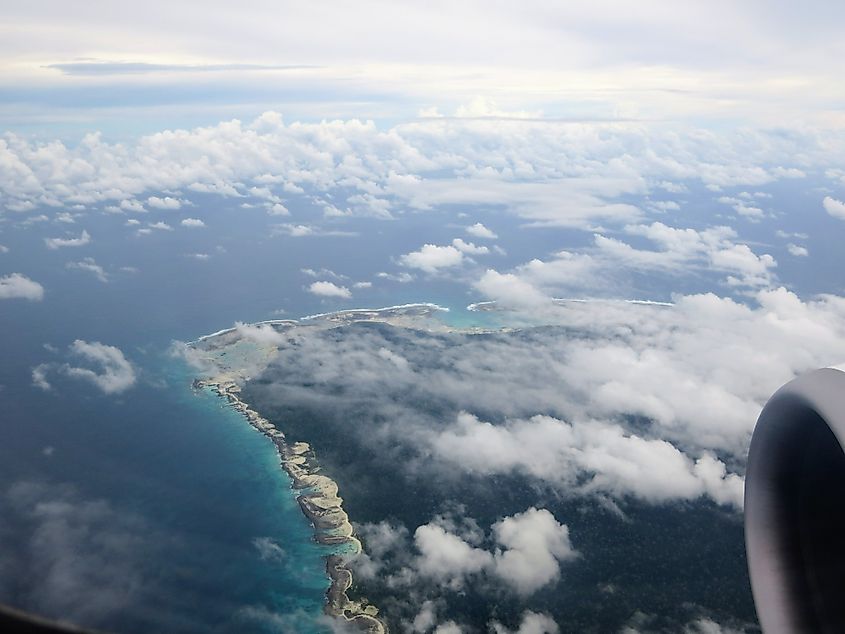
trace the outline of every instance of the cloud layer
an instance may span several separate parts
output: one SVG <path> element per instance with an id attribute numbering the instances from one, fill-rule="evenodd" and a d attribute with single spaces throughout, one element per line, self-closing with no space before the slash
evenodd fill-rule
<path id="1" fill-rule="evenodd" d="M 543 121 L 516 121 L 504 126 L 485 120 L 453 118 L 426 119 L 382 129 L 372 122 L 355 120 L 286 124 L 279 113 L 267 112 L 251 122 L 230 121 L 190 130 L 166 130 L 126 144 L 110 144 L 97 134 L 90 134 L 72 148 L 57 141 L 45 145 L 11 134 L 0 140 L 0 165 L 7 177 L 0 180 L 0 204 L 10 212 L 95 206 L 117 213 L 142 213 L 148 208 L 167 211 L 183 208 L 194 194 L 217 195 L 244 205 L 264 208 L 269 214 L 286 214 L 285 200 L 308 193 L 326 218 L 341 219 L 353 216 L 394 217 L 409 210 L 428 210 L 444 205 L 482 205 L 503 207 L 534 225 L 596 227 L 597 223 L 621 226 L 641 222 L 647 210 L 622 199 L 654 192 L 659 185 L 691 180 L 716 188 L 745 184 L 751 186 L 797 176 L 798 168 L 788 167 L 800 156 L 802 169 L 827 167 L 845 155 L 845 148 L 833 134 L 825 144 L 812 135 L 798 133 L 788 138 L 761 131 L 715 138 L 710 131 L 620 123 L 565 126 Z M 79 237 L 48 239 L 49 248 L 86 244 L 91 237 L 84 233 Z M 279 229 L 295 236 L 318 230 L 305 224 L 287 224 Z M 470 226 L 470 234 L 487 240 L 495 234 L 480 222 Z M 671 201 L 654 201 L 659 212 L 679 205 Z M 424 255 L 436 255 L 433 244 Z"/>
<path id="2" fill-rule="evenodd" d="M 735 474 L 726 474 L 726 466 L 707 452 L 694 461 L 669 442 L 657 439 L 648 440 L 625 432 L 621 427 L 597 422 L 569 424 L 551 417 L 537 416 L 527 420 L 508 421 L 505 425 L 492 425 L 464 412 L 458 416 L 455 424 L 439 433 L 432 441 L 432 452 L 435 457 L 467 472 L 489 476 L 519 471 L 550 483 L 558 490 L 580 490 L 585 493 L 605 493 L 617 498 L 633 496 L 652 503 L 694 499 L 706 495 L 718 503 L 742 509 L 744 480 Z"/>

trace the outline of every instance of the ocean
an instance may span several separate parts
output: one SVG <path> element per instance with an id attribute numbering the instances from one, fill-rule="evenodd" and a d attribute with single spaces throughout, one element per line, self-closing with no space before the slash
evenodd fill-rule
<path id="1" fill-rule="evenodd" d="M 356 292 L 352 301 L 320 299 L 304 291 L 309 279 L 299 268 L 329 266 L 365 280 L 376 273 L 367 260 L 350 265 L 345 258 L 357 242 L 349 238 L 322 239 L 336 245 L 318 262 L 308 241 L 254 238 L 269 221 L 265 215 L 245 212 L 227 233 L 173 232 L 137 237 L 121 217 L 93 214 L 84 220 L 93 242 L 83 249 L 45 250 L 43 236 L 58 232 L 50 228 L 7 225 L 2 240 L 9 248 L 2 273 L 21 272 L 37 280 L 46 288 L 43 302 L 3 301 L 0 311 L 0 602 L 116 632 L 328 631 L 321 614 L 329 581 L 325 571 L 325 547 L 316 544 L 272 445 L 216 395 L 191 390 L 192 370 L 168 352 L 174 340 L 186 341 L 242 321 L 295 317 L 357 306 L 374 307 L 416 301 L 442 301 L 454 309 L 443 318 L 465 325 L 475 318 L 461 309 L 471 300 L 454 283 L 430 283 L 423 294 L 415 285 L 391 283 Z M 104 394 L 90 383 L 51 372 L 49 392 L 32 383 L 32 369 L 40 364 L 78 363 L 68 348 L 77 339 L 119 347 L 136 369 L 136 385 L 118 394 Z M 106 270 L 107 282 L 64 265 L 92 256 Z M 209 208 L 201 213 L 210 227 L 231 211 Z M 211 254 L 206 261 L 187 256 L 197 251 Z"/>

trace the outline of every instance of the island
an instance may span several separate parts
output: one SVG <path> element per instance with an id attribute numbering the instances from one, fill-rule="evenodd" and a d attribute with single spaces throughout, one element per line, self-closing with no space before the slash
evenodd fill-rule
<path id="1" fill-rule="evenodd" d="M 331 583 L 326 594 L 325 614 L 342 619 L 369 634 L 387 634 L 387 623 L 380 617 L 378 608 L 364 599 L 355 599 L 348 596 L 354 580 L 348 563 L 362 551 L 362 546 L 344 509 L 337 482 L 322 472 L 317 457 L 308 442 L 287 440 L 284 432 L 244 401 L 241 395 L 243 385 L 269 365 L 279 345 L 284 345 L 285 335 L 299 326 L 332 327 L 357 321 L 382 321 L 399 324 L 412 322 L 416 324 L 444 309 L 434 304 L 412 304 L 381 309 L 359 309 L 314 315 L 298 320 L 271 320 L 248 325 L 241 324 L 202 337 L 186 345 L 183 351 L 187 360 L 202 372 L 203 377 L 194 379 L 193 390 L 210 390 L 228 402 L 255 429 L 275 444 L 282 468 L 289 476 L 301 510 L 314 527 L 316 541 L 333 549 L 326 557 L 326 571 Z M 432 319 L 432 328 L 444 328 Z"/>

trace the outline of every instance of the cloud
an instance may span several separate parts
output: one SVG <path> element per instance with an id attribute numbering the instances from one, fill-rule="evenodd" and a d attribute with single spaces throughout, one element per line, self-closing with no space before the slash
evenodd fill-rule
<path id="1" fill-rule="evenodd" d="M 590 295 L 628 292 L 640 275 L 648 275 L 652 284 L 662 276 L 668 284 L 684 273 L 709 277 L 727 286 L 742 289 L 753 289 L 773 286 L 777 280 L 774 271 L 778 262 L 769 254 L 757 254 L 746 244 L 736 241 L 736 232 L 728 227 L 712 227 L 701 230 L 672 227 L 659 222 L 648 225 L 628 225 L 623 228 L 626 234 L 647 238 L 657 248 L 637 248 L 620 239 L 595 234 L 593 245 L 578 252 L 560 251 L 547 260 L 534 259 L 517 267 L 510 274 L 489 270 L 473 286 L 490 299 L 512 306 L 540 305 L 544 297 L 577 295 L 586 292 Z"/>
<path id="2" fill-rule="evenodd" d="M 32 301 L 42 301 L 44 294 L 44 290 L 41 284 L 19 273 L 14 273 L 0 277 L 0 300 L 20 298 Z"/>
<path id="3" fill-rule="evenodd" d="M 454 589 L 459 589 L 463 584 L 466 576 L 479 573 L 492 565 L 494 560 L 492 554 L 482 549 L 473 547 L 460 537 L 447 531 L 439 525 L 426 524 L 417 528 L 414 534 L 414 544 L 419 553 L 415 569 L 422 575 L 448 585 Z"/>
<path id="4" fill-rule="evenodd" d="M 147 210 L 140 201 L 132 199 L 125 199 L 120 202 L 119 207 L 121 210 L 133 212 L 138 213 L 146 213 Z"/>
<path id="5" fill-rule="evenodd" d="M 168 231 L 172 231 L 174 229 L 170 225 L 162 221 L 159 221 L 154 223 L 149 223 L 149 228 L 152 229 Z"/>
<path id="6" fill-rule="evenodd" d="M 364 406 L 379 423 L 380 434 L 366 443 L 383 442 L 421 456 L 435 447 L 448 454 L 448 438 L 469 447 L 471 435 L 488 432 L 507 446 L 510 439 L 524 435 L 526 443 L 538 437 L 534 431 L 545 428 L 562 441 L 538 446 L 536 456 L 522 458 L 518 447 L 503 452 L 502 467 L 529 474 L 548 484 L 554 481 L 555 467 L 563 474 L 596 473 L 594 494 L 627 496 L 656 501 L 705 496 L 735 505 L 737 495 L 715 492 L 707 452 L 732 466 L 744 456 L 753 426 L 764 403 L 778 387 L 803 372 L 845 361 L 845 299 L 827 295 L 806 301 L 782 288 L 759 291 L 742 302 L 708 293 L 675 297 L 672 305 L 610 301 L 549 301 L 540 312 L 534 305 L 510 314 L 509 321 L 523 329 L 480 337 L 464 334 L 429 336 L 395 327 L 390 337 L 377 330 L 350 328 L 339 338 L 302 327 L 293 329 L 298 347 L 282 346 L 264 379 L 292 407 L 304 397 L 295 387 L 304 384 L 344 412 Z M 675 479 L 649 483 L 642 463 L 650 458 L 662 460 Z M 400 371 L 379 352 L 382 348 L 407 360 L 407 371 Z M 474 415 L 480 421 L 464 428 L 454 426 L 461 411 Z M 429 402 L 442 404 L 437 418 L 415 404 Z M 624 468 L 643 476 L 627 486 Z M 425 469 L 426 461 L 407 461 L 408 468 Z M 584 448 L 579 456 L 565 454 L 568 446 Z M 724 491 L 736 491 L 727 471 Z M 589 450 L 595 451 L 596 465 L 585 463 Z M 457 455 L 451 462 L 458 474 L 462 472 Z M 471 455 L 462 465 L 475 465 Z M 443 433 L 443 447 L 435 442 Z"/>
<path id="7" fill-rule="evenodd" d="M 422 578 L 453 591 L 462 590 L 469 579 L 481 577 L 496 581 L 508 590 L 524 597 L 558 580 L 561 565 L 579 556 L 571 545 L 567 526 L 558 522 L 548 510 L 531 507 L 524 512 L 505 517 L 492 525 L 489 550 L 468 541 L 480 542 L 486 538 L 473 521 L 464 518 L 464 528 L 469 527 L 470 533 L 461 534 L 461 527 L 448 517 L 439 517 L 430 523 L 419 526 L 413 533 L 413 544 L 416 554 L 405 564 L 413 571 L 410 575 L 404 572 L 393 578 L 393 584 L 413 583 L 413 578 Z M 382 524 L 365 529 L 368 547 L 372 543 L 370 562 L 379 562 L 387 556 L 394 556 L 397 549 L 406 548 L 404 541 L 406 533 Z M 378 574 L 380 564 L 376 563 L 369 574 Z"/>
<path id="8" fill-rule="evenodd" d="M 400 264 L 407 267 L 418 269 L 428 273 L 435 273 L 441 269 L 453 267 L 462 264 L 464 255 L 462 251 L 453 246 L 440 246 L 432 244 L 425 244 L 420 250 L 402 255 L 399 259 Z"/>
<path id="9" fill-rule="evenodd" d="M 787 249 L 790 254 L 796 257 L 806 257 L 810 254 L 806 247 L 790 243 L 787 245 Z"/>
<path id="10" fill-rule="evenodd" d="M 470 414 L 461 413 L 452 428 L 445 428 L 431 438 L 433 456 L 467 473 L 492 475 L 518 471 L 548 482 L 556 489 L 585 494 L 603 493 L 619 498 L 631 496 L 653 503 L 695 499 L 707 495 L 718 503 L 741 509 L 744 480 L 735 474 L 728 474 L 724 464 L 705 451 L 695 462 L 670 443 L 659 439 L 647 439 L 625 432 L 621 427 L 597 422 L 569 423 L 547 416 L 536 416 L 528 420 L 507 421 L 503 426 L 487 423 Z"/>
<path id="11" fill-rule="evenodd" d="M 312 225 L 295 224 L 281 224 L 275 226 L 273 230 L 273 235 L 287 235 L 291 237 L 322 237 L 326 236 L 347 237 L 356 237 L 359 233 L 351 231 L 334 230 L 326 229 Z"/>
<path id="12" fill-rule="evenodd" d="M 155 209 L 168 210 L 179 210 L 182 206 L 182 202 L 176 198 L 168 197 L 162 197 L 150 196 L 146 201 L 148 206 Z"/>
<path id="13" fill-rule="evenodd" d="M 53 250 L 64 247 L 77 247 L 86 245 L 91 242 L 91 235 L 85 230 L 83 230 L 79 238 L 45 238 L 45 243 L 49 249 Z"/>
<path id="14" fill-rule="evenodd" d="M 722 625 L 705 616 L 687 625 L 684 629 L 684 634 L 739 634 L 748 630 L 745 626 L 740 629 Z"/>
<path id="15" fill-rule="evenodd" d="M 253 325 L 236 322 L 235 327 L 236 332 L 243 338 L 261 344 L 278 345 L 283 343 L 287 339 L 284 335 L 270 324 L 261 324 Z"/>
<path id="16" fill-rule="evenodd" d="M 466 228 L 468 234 L 478 238 L 494 240 L 498 238 L 497 234 L 496 234 L 480 222 Z"/>
<path id="17" fill-rule="evenodd" d="M 329 281 L 316 281 L 308 286 L 308 292 L 323 297 L 335 297 L 344 299 L 348 299 L 352 297 L 350 290 L 346 287 L 337 285 Z"/>
<path id="18" fill-rule="evenodd" d="M 283 204 L 279 202 L 275 202 L 270 204 L 267 208 L 269 215 L 276 216 L 286 216 L 291 215 L 289 211 Z"/>
<path id="19" fill-rule="evenodd" d="M 81 261 L 75 262 L 69 262 L 65 265 L 67 269 L 73 269 L 85 271 L 91 273 L 100 281 L 104 283 L 108 282 L 108 276 L 103 267 L 97 264 L 94 258 L 88 257 Z"/>
<path id="20" fill-rule="evenodd" d="M 300 272 L 310 277 L 329 277 L 340 280 L 348 279 L 346 275 L 338 274 L 330 269 L 324 268 L 317 270 L 310 268 L 301 268 Z"/>
<path id="21" fill-rule="evenodd" d="M 629 18 L 630 27 L 608 42 L 606 35 L 617 23 L 605 8 L 584 4 L 551 7 L 538 19 L 543 3 L 529 2 L 522 13 L 507 5 L 493 7 L 473 0 L 453 9 L 448 16 L 457 23 L 478 23 L 471 34 L 443 30 L 442 15 L 426 6 L 391 16 L 396 32 L 386 33 L 359 13 L 342 5 L 327 18 L 311 8 L 281 24 L 287 13 L 272 5 L 260 17 L 224 25 L 209 16 L 196 16 L 193 25 L 195 35 L 180 49 L 187 60 L 202 60 L 194 64 L 155 57 L 158 31 L 132 10 L 96 16 L 97 33 L 86 38 L 80 29 L 69 29 L 62 37 L 45 43 L 44 60 L 72 59 L 51 64 L 45 75 L 119 76 L 177 74 L 178 83 L 211 80 L 201 77 L 213 72 L 212 85 L 246 75 L 258 86 L 287 82 L 304 75 L 309 66 L 251 63 L 249 59 L 313 59 L 320 65 L 342 65 L 351 46 L 359 46 L 356 58 L 370 82 L 391 74 L 382 67 L 392 63 L 409 68 L 409 77 L 401 84 L 400 96 L 414 88 L 428 100 L 444 93 L 475 101 L 473 96 L 492 94 L 481 103 L 518 101 L 524 94 L 545 96 L 568 77 L 571 85 L 568 100 L 590 96 L 593 107 L 604 113 L 611 102 L 623 114 L 640 109 L 665 115 L 669 105 L 689 107 L 691 101 L 713 116 L 717 103 L 735 117 L 754 104 L 770 117 L 775 110 L 767 101 L 778 101 L 781 107 L 814 104 L 819 108 L 822 91 L 837 69 L 828 57 L 838 42 L 829 23 L 841 18 L 841 12 L 832 8 L 827 21 L 815 10 L 806 15 L 790 7 L 773 17 L 758 4 L 737 6 L 720 1 L 710 13 L 697 5 L 683 5 L 660 11 L 660 2 L 643 2 L 637 15 Z M 771 86 L 764 78 L 788 71 L 809 77 L 801 86 L 787 85 Z M 700 84 L 707 77 L 713 84 L 692 95 L 671 93 L 669 80 L 682 81 L 685 88 Z M 37 28 L 39 39 L 57 24 L 74 24 L 71 13 L 57 12 L 55 17 Z M 781 49 L 794 50 L 810 32 L 818 38 L 818 47 L 797 57 Z M 89 59 L 81 56 L 91 50 L 115 51 L 133 58 Z M 23 42 L 9 46 L 8 56 L 17 63 L 34 45 Z M 689 24 L 698 24 L 701 36 L 692 40 L 676 36 Z M 546 29 L 565 26 L 574 36 L 562 42 Z M 628 101 L 602 95 L 615 80 Z M 319 32 L 306 41 L 299 36 L 322 21 L 328 33 Z M 632 87 L 646 84 L 660 96 L 631 94 Z M 33 20 L 40 15 L 33 9 L 20 11 L 21 19 Z M 642 68 L 667 67 L 665 74 L 643 73 Z M 103 32 L 121 33 L 124 44 L 115 42 Z M 367 2 L 360 9 L 372 12 L 380 5 Z M 497 68 L 504 77 L 489 78 L 487 74 Z M 736 68 L 736 59 L 747 60 L 747 66 Z M 225 51 L 225 62 L 215 62 L 215 51 L 219 58 Z M 748 38 L 749 29 L 756 26 L 755 38 Z M 469 75 L 470 68 L 479 68 L 479 76 Z M 165 4 L 156 2 L 150 6 L 159 10 Z M 737 103 L 741 95 L 752 104 Z"/>
<path id="22" fill-rule="evenodd" d="M 408 530 L 404 525 L 395 526 L 386 521 L 375 523 L 366 523 L 356 527 L 358 534 L 362 536 L 366 544 L 366 548 L 355 560 L 355 573 L 363 578 L 370 579 L 376 578 L 380 573 L 384 565 L 395 556 L 397 560 L 402 557 L 408 555 L 407 541 L 408 537 Z M 403 554 L 396 556 L 398 551 L 402 551 Z"/>
<path id="23" fill-rule="evenodd" d="M 186 218 L 181 221 L 181 225 L 186 227 L 195 228 L 205 227 L 206 225 L 201 219 L 191 218 Z"/>
<path id="24" fill-rule="evenodd" d="M 705 263 L 711 269 L 729 273 L 728 281 L 739 285 L 754 286 L 767 286 L 773 281 L 771 270 L 778 265 L 773 257 L 767 254 L 757 255 L 745 244 L 735 242 L 736 233 L 732 228 L 721 226 L 700 230 L 675 228 L 656 221 L 650 225 L 632 225 L 625 228 L 627 233 L 646 237 L 661 248 L 655 251 L 638 250 L 602 237 L 597 237 L 597 245 L 616 255 L 620 260 L 632 266 L 655 270 L 668 269 L 680 266 L 694 267 Z"/>
<path id="25" fill-rule="evenodd" d="M 680 210 L 680 206 L 677 202 L 673 201 L 653 201 L 649 203 L 649 206 L 657 210 L 662 212 L 671 211 L 675 211 Z"/>
<path id="26" fill-rule="evenodd" d="M 285 551 L 276 541 L 269 537 L 259 537 L 254 539 L 253 540 L 253 544 L 257 550 L 261 559 L 267 561 L 283 561 L 287 556 Z"/>
<path id="27" fill-rule="evenodd" d="M 836 218 L 845 219 L 845 203 L 829 196 L 826 196 L 823 200 L 823 207 L 828 214 Z"/>
<path id="28" fill-rule="evenodd" d="M 70 353 L 84 360 L 94 363 L 98 367 L 96 371 L 89 368 L 66 364 L 62 366 L 62 372 L 68 376 L 89 382 L 97 387 L 106 394 L 114 394 L 123 392 L 133 386 L 136 380 L 135 370 L 119 348 L 103 344 L 99 342 L 89 342 L 82 340 L 75 340 L 69 349 Z"/>
<path id="29" fill-rule="evenodd" d="M 273 70 L 297 70 L 315 67 L 304 65 L 268 65 L 246 64 L 161 64 L 138 62 L 98 60 L 50 64 L 45 68 L 56 69 L 67 75 L 91 76 L 114 75 L 129 75 L 153 73 L 241 72 L 248 71 Z"/>
<path id="30" fill-rule="evenodd" d="M 526 610 L 521 617 L 521 621 L 516 630 L 512 630 L 507 628 L 500 623 L 494 621 L 490 625 L 493 634 L 558 634 L 559 628 L 555 622 L 549 615 Z"/>
<path id="31" fill-rule="evenodd" d="M 416 120 L 381 129 L 370 121 L 329 119 L 320 123 L 284 122 L 279 113 L 267 112 L 247 123 L 235 120 L 190 130 L 169 130 L 144 136 L 129 143 L 109 144 L 96 132 L 69 146 L 57 141 L 41 146 L 27 138 L 10 134 L 0 144 L 0 161 L 10 178 L 0 181 L 5 207 L 34 210 L 38 205 L 63 206 L 83 205 L 141 212 L 147 207 L 176 209 L 192 203 L 182 192 L 244 199 L 244 204 L 261 206 L 273 214 L 286 214 L 281 194 L 308 195 L 313 206 L 338 223 L 352 216 L 394 218 L 408 211 L 431 209 L 447 205 L 494 206 L 523 219 L 529 226 L 557 226 L 593 229 L 642 222 L 647 210 L 629 202 L 648 195 L 653 183 L 697 181 L 712 187 L 754 185 L 788 177 L 793 173 L 780 167 L 801 156 L 802 166 L 828 167 L 837 155 L 804 130 L 788 138 L 761 130 L 716 136 L 708 129 L 675 129 L 623 121 L 560 125 L 559 121 L 508 119 L 505 126 L 498 120 L 447 118 Z M 296 236 L 322 234 L 308 224 L 279 225 L 277 232 Z M 479 222 L 472 228 L 487 238 L 490 230 Z M 757 209 L 739 199 L 746 215 Z"/>
<path id="32" fill-rule="evenodd" d="M 496 551 L 494 557 L 494 573 L 507 583 L 521 595 L 528 595 L 558 579 L 560 572 L 560 563 L 575 559 L 577 555 L 570 542 L 567 526 L 560 524 L 548 510 L 531 507 L 522 513 L 502 519 L 493 526 L 494 539 L 501 548 Z"/>
<path id="33" fill-rule="evenodd" d="M 425 600 L 420 609 L 410 624 L 410 631 L 416 633 L 425 633 L 430 631 L 436 626 L 437 622 L 436 606 L 434 601 L 430 600 Z"/>
<path id="34" fill-rule="evenodd" d="M 407 272 L 402 272 L 394 274 L 389 273 L 385 272 L 380 272 L 375 275 L 381 279 L 385 279 L 401 283 L 409 283 L 415 280 L 415 276 Z"/>
<path id="35" fill-rule="evenodd" d="M 454 116 L 458 118 L 502 119 L 535 119 L 541 117 L 542 113 L 538 111 L 509 111 L 499 108 L 496 103 L 482 96 L 475 96 L 468 103 L 460 105 L 455 111 Z"/>
<path id="36" fill-rule="evenodd" d="M 279 225 L 276 229 L 293 237 L 302 237 L 306 236 L 317 235 L 318 233 L 313 227 L 306 225 L 294 225 L 287 224 L 283 225 Z"/>
<path id="37" fill-rule="evenodd" d="M 53 483 L 18 481 L 0 493 L 0 506 L 5 522 L 21 527 L 14 535 L 27 538 L 6 544 L 0 531 L 0 545 L 5 553 L 4 565 L 0 567 L 0 588 L 6 583 L 14 584 L 17 607 L 55 619 L 95 627 L 111 625 L 119 614 L 133 604 L 144 599 L 149 588 L 147 581 L 154 574 L 144 561 L 155 554 L 151 527 L 130 512 L 116 509 L 107 501 L 86 498 L 69 486 Z"/>
<path id="38" fill-rule="evenodd" d="M 737 274 L 728 276 L 727 281 L 730 285 L 745 286 L 769 286 L 772 281 L 771 269 L 777 266 L 775 259 L 770 254 L 756 255 L 746 244 L 737 244 L 730 247 L 713 251 L 709 255 L 711 263 L 717 268 Z"/>
<path id="39" fill-rule="evenodd" d="M 726 196 L 718 198 L 718 202 L 729 205 L 740 215 L 752 221 L 758 221 L 766 216 L 763 210 L 757 207 L 749 205 L 746 201 L 737 198 Z"/>
<path id="40" fill-rule="evenodd" d="M 492 269 L 488 269 L 480 279 L 473 286 L 487 297 L 504 305 L 523 308 L 548 304 L 551 298 L 541 292 L 529 282 L 511 273 L 502 274 Z"/>
<path id="41" fill-rule="evenodd" d="M 50 364 L 41 364 L 32 369 L 32 382 L 34 386 L 44 391 L 48 391 L 53 388 L 47 379 L 47 374 L 50 369 Z"/>
<path id="42" fill-rule="evenodd" d="M 489 254 L 489 248 L 485 246 L 478 246 L 473 243 L 466 242 L 459 238 L 455 238 L 452 242 L 452 245 L 463 253 L 475 255 L 485 254 Z"/>
<path id="43" fill-rule="evenodd" d="M 799 232 L 790 233 L 779 229 L 775 232 L 778 237 L 786 239 L 791 238 L 796 238 L 800 239 L 805 240 L 809 238 L 808 234 Z"/>

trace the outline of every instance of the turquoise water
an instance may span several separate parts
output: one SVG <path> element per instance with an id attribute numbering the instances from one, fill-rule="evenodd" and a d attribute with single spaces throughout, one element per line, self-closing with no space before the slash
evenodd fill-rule
<path id="1" fill-rule="evenodd" d="M 189 388 L 194 372 L 179 361 L 162 360 L 163 375 L 169 386 L 165 399 L 179 415 L 176 438 L 168 438 L 168 443 L 183 443 L 186 436 L 194 445 L 194 453 L 186 460 L 187 452 L 160 458 L 166 472 L 175 467 L 179 471 L 174 475 L 187 493 L 193 489 L 199 495 L 198 508 L 213 513 L 223 526 L 211 532 L 207 539 L 216 546 L 214 573 L 230 604 L 229 616 L 222 615 L 224 629 L 241 632 L 248 623 L 251 631 L 278 631 L 282 623 L 303 633 L 329 631 L 319 621 L 328 584 L 323 561 L 328 549 L 313 542 L 313 528 L 300 511 L 288 475 L 281 469 L 275 446 L 246 422 L 226 401 L 209 390 L 195 391 Z M 263 556 L 255 544 L 256 539 L 271 545 L 272 554 Z M 148 509 L 152 513 L 161 513 L 157 502 Z M 202 535 L 201 519 L 194 528 Z"/>
<path id="2" fill-rule="evenodd" d="M 131 543 L 131 548 L 118 547 L 101 578 L 80 575 L 79 584 L 90 584 L 78 592 L 83 603 L 126 577 L 134 579 L 129 600 L 117 611 L 76 610 L 76 606 L 38 602 L 37 584 L 50 582 L 52 569 L 36 570 L 32 586 L 8 590 L 2 600 L 20 607 L 118 632 L 330 632 L 322 614 L 328 581 L 324 559 L 327 549 L 313 541 L 313 529 L 299 508 L 274 446 L 213 392 L 191 390 L 192 371 L 185 364 L 162 353 L 151 355 L 141 369 L 142 383 L 115 401 L 83 388 L 81 398 L 70 401 L 58 397 L 58 392 L 80 386 L 56 381 L 55 393 L 30 402 L 21 416 L 38 421 L 38 441 L 27 447 L 34 434 L 6 434 L 13 427 L 4 425 L 0 435 L 4 448 L 17 441 L 16 455 L 21 464 L 6 460 L 0 472 L 7 487 L 34 480 L 47 486 L 40 503 L 61 503 L 83 508 L 95 503 L 107 507 L 108 517 L 99 536 L 87 526 L 77 542 L 66 544 L 81 557 L 97 558 L 97 551 L 112 542 Z M 5 548 L 23 552 L 32 550 L 32 544 L 20 544 L 20 537 Z M 22 534 L 27 531 L 23 517 L 4 517 L 5 528 L 19 520 Z M 41 565 L 38 557 L 22 565 L 30 570 Z M 72 516 L 70 522 L 80 524 L 87 518 Z M 60 488 L 72 480 L 73 493 Z M 52 448 L 49 458 L 42 451 L 47 444 Z M 29 531 L 37 535 L 42 524 Z M 15 419 L 14 408 L 7 419 Z"/>

